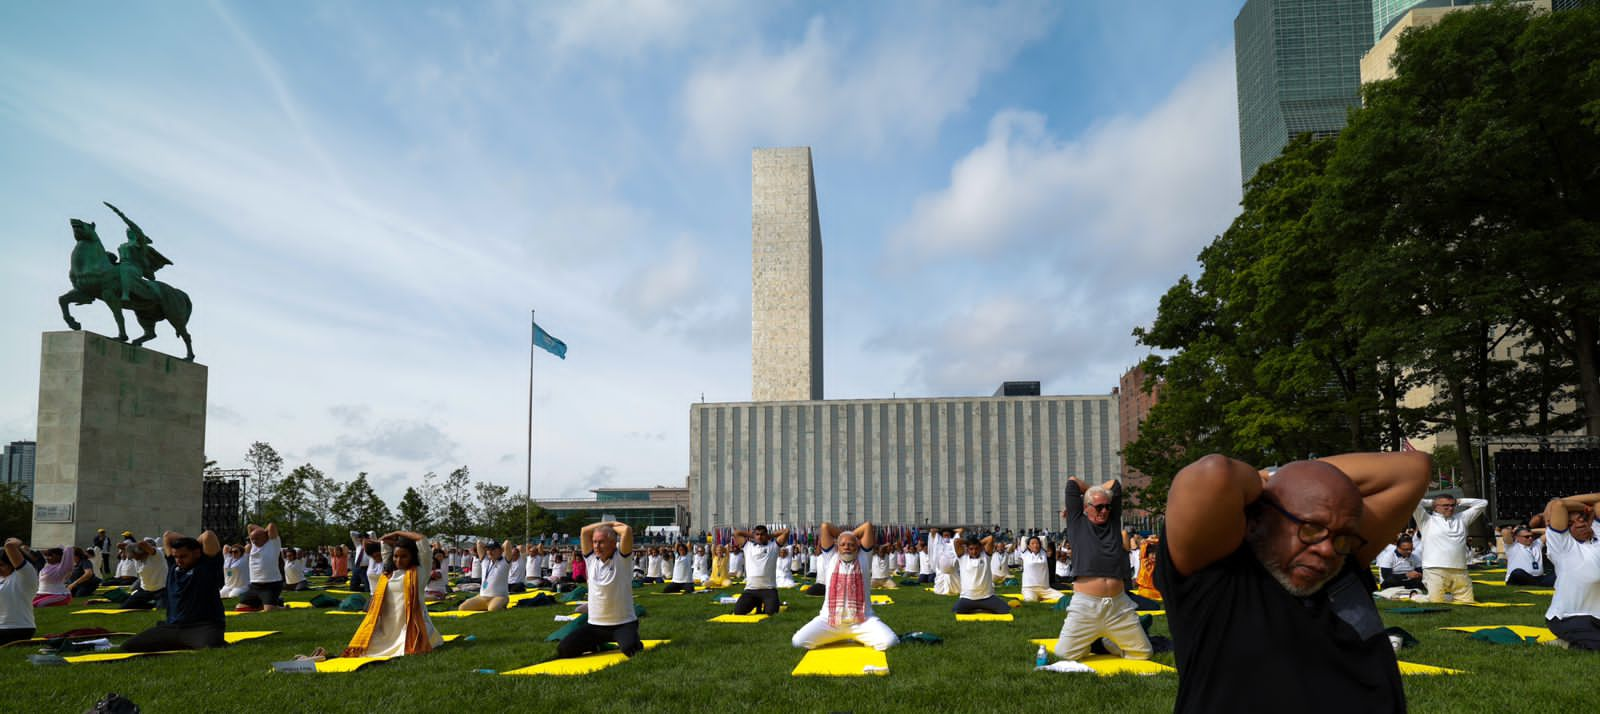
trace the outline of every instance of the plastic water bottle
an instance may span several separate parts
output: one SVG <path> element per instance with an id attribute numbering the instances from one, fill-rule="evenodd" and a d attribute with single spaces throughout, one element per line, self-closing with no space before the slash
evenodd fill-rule
<path id="1" fill-rule="evenodd" d="M 1044 647 L 1040 645 L 1037 650 L 1035 660 L 1035 664 L 1036 668 L 1048 666 L 1049 662 L 1047 653 Z"/>
<path id="2" fill-rule="evenodd" d="M 472 672 L 476 674 L 493 675 L 498 673 L 494 670 L 490 669 L 476 669 Z"/>

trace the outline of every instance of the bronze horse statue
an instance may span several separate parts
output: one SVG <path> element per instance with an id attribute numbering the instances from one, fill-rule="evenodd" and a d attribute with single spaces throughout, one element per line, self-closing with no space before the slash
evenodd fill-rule
<path id="1" fill-rule="evenodd" d="M 98 299 L 110 308 L 118 328 L 117 341 L 129 341 L 122 313 L 124 309 L 132 310 L 145 333 L 131 343 L 139 346 L 156 337 L 155 324 L 164 320 L 170 323 L 185 344 L 187 362 L 194 359 L 191 337 L 187 328 L 193 305 L 185 292 L 153 279 L 154 271 L 171 262 L 149 246 L 150 240 L 136 225 L 113 206 L 107 205 L 127 222 L 129 241 L 119 248 L 120 256 L 107 252 L 95 229 L 95 224 L 75 219 L 70 220 L 75 240 L 69 273 L 72 290 L 60 296 L 59 301 L 65 322 L 73 330 L 83 329 L 68 309 L 69 304 L 87 305 Z"/>

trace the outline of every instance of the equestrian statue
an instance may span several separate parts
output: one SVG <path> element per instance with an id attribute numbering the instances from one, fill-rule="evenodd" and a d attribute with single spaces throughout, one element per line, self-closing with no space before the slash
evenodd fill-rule
<path id="1" fill-rule="evenodd" d="M 139 346 L 156 337 L 155 324 L 164 320 L 170 323 L 187 348 L 186 361 L 193 361 L 194 355 L 190 334 L 186 331 L 193 304 L 186 293 L 155 279 L 156 271 L 173 263 L 152 246 L 153 241 L 140 227 L 113 205 L 104 203 L 127 224 L 127 240 L 119 246 L 116 255 L 105 250 L 92 222 L 70 219 L 75 241 L 69 273 L 72 290 L 60 296 L 59 301 L 65 322 L 73 330 L 83 329 L 70 313 L 69 304 L 87 305 L 99 299 L 110 308 L 118 328 L 117 341 L 128 342 L 122 310 L 132 310 L 145 333 L 131 343 Z"/>

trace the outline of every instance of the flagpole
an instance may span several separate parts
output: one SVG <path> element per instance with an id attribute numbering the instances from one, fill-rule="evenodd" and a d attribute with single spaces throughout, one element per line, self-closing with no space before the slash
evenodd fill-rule
<path id="1" fill-rule="evenodd" d="M 528 410 L 527 433 L 527 449 L 525 507 L 525 529 L 522 544 L 525 548 L 531 536 L 531 512 L 532 438 L 534 358 L 534 341 L 535 334 L 531 331 L 536 330 L 535 311 L 530 308 L 530 340 Z"/>

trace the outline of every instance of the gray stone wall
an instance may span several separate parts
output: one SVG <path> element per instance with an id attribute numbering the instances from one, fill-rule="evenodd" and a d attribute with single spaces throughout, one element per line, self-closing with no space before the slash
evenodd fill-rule
<path id="1" fill-rule="evenodd" d="M 752 156 L 752 400 L 757 401 L 822 400 L 823 374 L 822 341 L 822 248 L 810 148 L 755 149 Z"/>
<path id="2" fill-rule="evenodd" d="M 148 349 L 125 344 L 85 331 L 44 332 L 42 349 L 35 490 L 35 519 L 31 541 L 37 548 L 67 543 L 89 545 L 98 527 L 113 535 L 131 529 L 138 537 L 157 536 L 169 529 L 195 536 L 200 531 L 208 368 Z M 72 522 L 40 522 L 37 518 L 63 506 L 71 506 Z"/>
<path id="3" fill-rule="evenodd" d="M 693 404 L 690 413 L 690 490 L 696 529 L 757 523 L 873 522 L 888 524 L 995 524 L 1018 529 L 1059 527 L 1063 489 L 1070 475 L 1094 484 L 1121 476 L 1118 409 L 1115 397 L 1109 395 L 813 401 L 806 402 Z"/>

